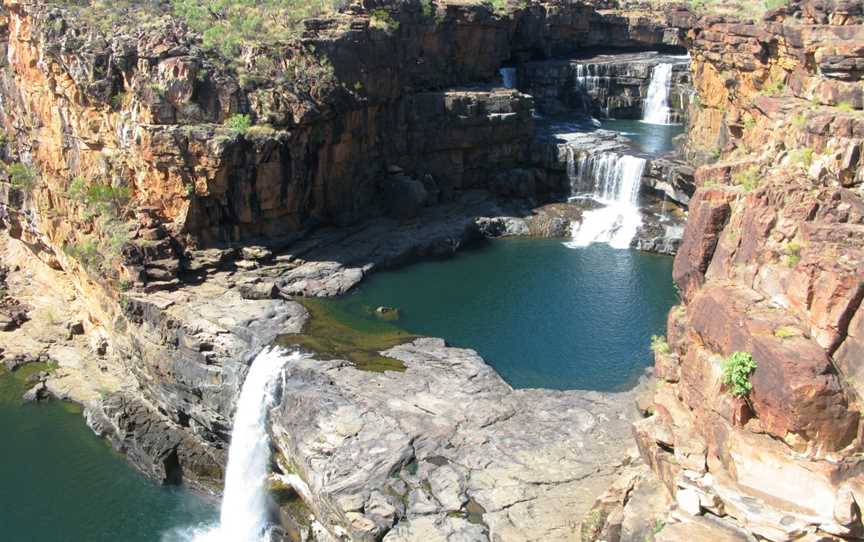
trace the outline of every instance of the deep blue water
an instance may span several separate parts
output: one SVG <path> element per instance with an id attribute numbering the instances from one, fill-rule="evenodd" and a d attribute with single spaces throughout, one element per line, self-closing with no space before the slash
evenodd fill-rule
<path id="1" fill-rule="evenodd" d="M 218 515 L 215 506 L 190 492 L 179 488 L 164 488 L 150 482 L 131 469 L 123 457 L 113 451 L 105 441 L 95 436 L 86 426 L 78 408 L 68 403 L 21 404 L 20 397 L 26 389 L 24 379 L 35 367 L 25 367 L 17 372 L 0 374 L 0 481 L 0 541 L 16 542 L 159 542 L 169 529 L 213 520 Z"/>
<path id="2" fill-rule="evenodd" d="M 396 325 L 414 333 L 445 338 L 449 344 L 476 349 L 513 387 L 541 387 L 559 389 L 619 390 L 632 384 L 651 362 L 650 335 L 665 333 L 666 312 L 678 301 L 671 279 L 672 258 L 629 250 L 614 250 L 603 244 L 573 250 L 554 240 L 519 239 L 494 241 L 478 249 L 461 252 L 452 259 L 415 264 L 402 269 L 373 274 L 356 292 L 330 303 L 332 316 L 350 324 L 375 318 L 370 309 L 383 305 L 399 308 L 400 317 Z"/>

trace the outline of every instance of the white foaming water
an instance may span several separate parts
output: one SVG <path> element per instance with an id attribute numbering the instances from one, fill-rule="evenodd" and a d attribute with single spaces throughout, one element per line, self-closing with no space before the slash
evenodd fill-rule
<path id="1" fill-rule="evenodd" d="M 673 65 L 668 63 L 663 63 L 658 65 L 653 69 L 647 95 L 643 103 L 643 122 L 653 124 L 669 124 L 670 118 L 669 95 L 669 90 L 671 85 L 672 69 Z"/>
<path id="2" fill-rule="evenodd" d="M 589 116 L 593 113 L 592 96 L 593 93 L 597 93 L 600 89 L 608 86 L 609 79 L 592 72 L 599 69 L 597 65 L 576 64 L 574 78 L 576 86 L 579 90 L 579 93 L 581 98 L 583 111 Z"/>
<path id="3" fill-rule="evenodd" d="M 273 405 L 281 371 L 286 362 L 301 358 L 301 353 L 288 353 L 278 348 L 270 348 L 259 353 L 250 367 L 241 391 L 233 427 L 219 525 L 209 527 L 195 527 L 169 535 L 163 539 L 190 542 L 266 542 L 270 541 L 269 500 L 267 482 L 270 454 L 270 441 L 267 429 L 268 414 Z"/>
<path id="4" fill-rule="evenodd" d="M 510 67 L 503 67 L 499 69 L 500 76 L 501 74 L 503 84 L 505 88 L 512 89 L 516 88 L 517 84 L 517 77 L 516 68 Z"/>
<path id="5" fill-rule="evenodd" d="M 573 152 L 568 148 L 567 173 L 570 180 L 573 199 L 583 198 L 592 199 L 602 204 L 603 207 L 584 212 L 581 222 L 575 222 L 571 224 L 572 241 L 564 244 L 571 248 L 585 247 L 593 243 L 608 243 L 612 248 L 623 249 L 629 248 L 632 240 L 642 223 L 642 219 L 638 204 L 638 198 L 642 175 L 646 164 L 646 159 L 611 152 L 585 156 L 576 161 Z"/>

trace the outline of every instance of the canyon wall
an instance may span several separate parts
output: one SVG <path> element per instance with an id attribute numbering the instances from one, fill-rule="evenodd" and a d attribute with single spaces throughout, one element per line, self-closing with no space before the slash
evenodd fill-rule
<path id="1" fill-rule="evenodd" d="M 684 239 L 674 265 L 674 278 L 682 293 L 682 304 L 670 311 L 666 344 L 656 347 L 657 389 L 650 417 L 634 425 L 641 454 L 677 502 L 677 519 L 693 527 L 690 538 L 704 532 L 707 519 L 723 518 L 745 532 L 767 540 L 821 540 L 864 537 L 861 411 L 864 307 L 864 163 L 864 103 L 864 21 L 859 3 L 805 1 L 766 15 L 765 21 L 747 23 L 708 15 L 694 22 L 688 33 L 694 80 L 702 106 L 691 115 L 689 146 L 711 150 L 717 161 L 699 168 Z M 723 377 L 724 365 L 735 352 L 750 354 L 758 366 L 747 378 L 753 389 L 737 396 Z M 655 540 L 673 540 L 682 531 L 673 529 Z M 732 536 L 718 527 L 714 540 Z"/>

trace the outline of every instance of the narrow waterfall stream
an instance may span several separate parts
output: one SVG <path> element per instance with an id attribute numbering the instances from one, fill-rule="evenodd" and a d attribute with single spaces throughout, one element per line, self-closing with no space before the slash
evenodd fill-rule
<path id="1" fill-rule="evenodd" d="M 581 222 L 574 222 L 571 227 L 572 240 L 565 245 L 572 248 L 584 247 L 594 243 L 607 243 L 613 248 L 628 249 L 642 222 L 638 204 L 638 198 L 642 175 L 646 165 L 646 159 L 633 156 L 607 152 L 593 155 L 584 155 L 577 161 L 572 153 L 568 153 L 567 171 L 571 185 L 571 194 L 576 198 L 593 199 L 604 206 L 600 208 L 584 211 Z"/>
<path id="2" fill-rule="evenodd" d="M 643 116 L 643 121 L 652 124 L 669 124 L 670 120 L 669 93 L 671 84 L 673 64 L 667 63 L 661 63 L 654 68 L 646 97 L 644 101 Z"/>
<path id="3" fill-rule="evenodd" d="M 289 354 L 280 348 L 264 349 L 255 359 L 250 367 L 240 395 L 232 433 L 219 526 L 202 529 L 192 529 L 185 538 L 194 542 L 266 542 L 270 541 L 269 498 L 267 487 L 267 478 L 270 455 L 270 441 L 267 429 L 268 414 L 274 403 L 281 369 L 288 361 L 299 359 L 302 355 L 297 352 Z"/>
<path id="4" fill-rule="evenodd" d="M 512 67 L 502 67 L 499 71 L 502 79 L 502 83 L 505 88 L 510 89 L 515 89 L 517 86 L 517 77 L 516 68 Z"/>

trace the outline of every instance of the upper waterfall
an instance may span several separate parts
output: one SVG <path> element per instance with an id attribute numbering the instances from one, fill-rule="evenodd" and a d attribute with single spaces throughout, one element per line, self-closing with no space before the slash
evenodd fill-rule
<path id="1" fill-rule="evenodd" d="M 499 70 L 502 80 L 503 86 L 508 89 L 515 89 L 517 86 L 517 77 L 516 68 L 512 67 L 503 67 Z"/>
<path id="2" fill-rule="evenodd" d="M 673 63 L 661 63 L 654 67 L 646 98 L 643 104 L 643 121 L 652 124 L 669 124 L 670 120 L 669 94 L 671 85 Z"/>
<path id="3" fill-rule="evenodd" d="M 281 370 L 288 361 L 299 359 L 302 355 L 296 352 L 290 354 L 279 348 L 264 349 L 254 360 L 250 367 L 240 394 L 232 432 L 219 526 L 200 529 L 192 529 L 182 534 L 180 538 L 194 542 L 270 542 L 270 505 L 267 487 L 267 479 L 270 457 L 270 441 L 267 428 L 268 414 L 274 403 Z"/>

